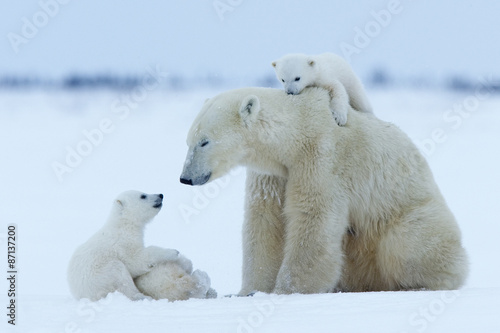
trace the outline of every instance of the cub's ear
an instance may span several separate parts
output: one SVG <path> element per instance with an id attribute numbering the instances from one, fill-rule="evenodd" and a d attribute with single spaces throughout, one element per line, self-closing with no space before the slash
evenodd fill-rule
<path id="1" fill-rule="evenodd" d="M 308 60 L 308 63 L 311 67 L 315 65 L 315 61 L 313 60 Z"/>
<path id="2" fill-rule="evenodd" d="M 116 200 L 116 204 L 120 207 L 123 207 L 123 204 L 121 200 Z"/>
<path id="3" fill-rule="evenodd" d="M 245 97 L 242 102 L 240 108 L 239 113 L 242 120 L 245 125 L 248 126 L 256 119 L 258 114 L 260 110 L 260 102 L 257 96 L 253 95 L 248 95 L 250 96 Z"/>
<path id="4" fill-rule="evenodd" d="M 275 69 L 277 65 L 277 63 L 278 62 L 274 61 L 273 60 L 272 65 Z"/>

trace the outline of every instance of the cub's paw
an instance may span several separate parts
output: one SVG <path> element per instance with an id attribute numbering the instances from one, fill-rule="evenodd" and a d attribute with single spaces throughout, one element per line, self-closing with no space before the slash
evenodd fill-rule
<path id="1" fill-rule="evenodd" d="M 336 122 L 339 126 L 344 126 L 347 122 L 347 112 L 342 112 L 332 111 L 333 116 Z"/>
<path id="2" fill-rule="evenodd" d="M 191 260 L 180 254 L 179 257 L 176 262 L 187 274 L 191 274 L 193 271 L 193 266 Z"/>
<path id="3" fill-rule="evenodd" d="M 202 289 L 204 294 L 206 294 L 210 287 L 211 282 L 209 277 L 207 273 L 203 271 L 197 270 L 195 270 L 192 274 L 192 276 L 198 287 L 198 288 Z"/>
<path id="4" fill-rule="evenodd" d="M 206 294 L 206 298 L 209 299 L 213 299 L 217 298 L 218 295 L 215 289 L 211 288 L 209 288 Z"/>
<path id="5" fill-rule="evenodd" d="M 163 257 L 165 258 L 165 261 L 175 261 L 179 260 L 180 256 L 180 252 L 174 249 L 164 249 Z"/>
<path id="6" fill-rule="evenodd" d="M 178 251 L 174 249 L 165 249 L 160 247 L 154 246 L 150 246 L 146 248 L 146 250 L 149 255 L 151 262 L 149 266 L 151 267 L 149 268 L 156 266 L 158 263 L 171 261 L 175 261 L 179 259 L 179 251 Z"/>

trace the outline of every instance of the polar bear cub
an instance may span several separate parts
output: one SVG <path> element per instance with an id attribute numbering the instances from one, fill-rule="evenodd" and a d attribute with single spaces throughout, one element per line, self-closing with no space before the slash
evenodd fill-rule
<path id="1" fill-rule="evenodd" d="M 304 88 L 312 86 L 321 87 L 327 89 L 330 94 L 330 108 L 336 121 L 341 127 L 347 123 L 348 103 L 354 109 L 361 112 L 373 113 L 372 108 L 362 84 L 349 65 L 344 59 L 337 55 L 332 53 L 324 53 L 317 55 L 293 54 L 286 55 L 272 63 L 278 79 L 283 85 L 287 94 L 299 94 Z"/>
<path id="2" fill-rule="evenodd" d="M 137 287 L 142 293 L 155 299 L 168 299 L 169 301 L 184 300 L 192 298 L 204 299 L 207 298 L 216 298 L 217 294 L 215 290 L 210 287 L 211 282 L 209 276 L 205 272 L 198 270 L 193 271 L 192 262 L 181 254 L 178 262 L 167 262 L 159 264 L 149 272 L 135 279 L 135 283 Z"/>
<path id="3" fill-rule="evenodd" d="M 99 300 L 111 292 L 118 291 L 133 300 L 140 300 L 148 297 L 139 291 L 135 285 L 133 279 L 150 271 L 154 267 L 162 263 L 179 261 L 179 251 L 172 249 L 165 249 L 154 246 L 144 247 L 143 237 L 145 225 L 157 215 L 162 206 L 163 194 L 147 194 L 137 191 L 126 191 L 118 196 L 114 202 L 108 221 L 102 228 L 85 243 L 77 248 L 70 261 L 67 274 L 70 290 L 75 298 L 87 298 L 93 301 Z"/>

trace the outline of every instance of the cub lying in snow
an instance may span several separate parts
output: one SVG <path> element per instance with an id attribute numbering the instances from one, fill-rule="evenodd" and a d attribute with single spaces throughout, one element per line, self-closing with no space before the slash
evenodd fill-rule
<path id="1" fill-rule="evenodd" d="M 181 255 L 178 262 L 168 262 L 162 263 L 156 266 L 149 272 L 135 279 L 135 283 L 138 289 L 144 294 L 150 296 L 155 299 L 168 299 L 169 301 L 182 300 L 186 300 L 190 298 L 197 298 L 201 299 L 208 298 L 216 298 L 217 294 L 215 290 L 210 287 L 210 279 L 206 272 L 198 270 L 192 271 L 192 264 L 190 260 Z"/>
<path id="2" fill-rule="evenodd" d="M 271 63 L 275 69 L 277 77 L 284 86 L 286 93 L 295 95 L 300 93 L 304 88 L 312 86 L 322 87 L 328 90 L 330 94 L 330 108 L 336 121 L 340 126 L 344 126 L 347 122 L 348 104 L 354 109 L 361 112 L 373 113 L 372 108 L 362 84 L 349 65 L 343 58 L 332 53 L 325 53 L 318 55 L 290 54 L 286 55 Z"/>
<path id="3" fill-rule="evenodd" d="M 71 292 L 75 298 L 87 298 L 94 301 L 104 297 L 109 293 L 119 291 L 132 300 L 137 300 L 154 297 L 138 289 L 134 283 L 134 279 L 150 272 L 156 267 L 162 267 L 162 271 L 166 273 L 165 266 L 173 271 L 177 269 L 184 269 L 191 264 L 175 249 L 165 249 L 155 246 L 144 247 L 143 237 L 145 225 L 155 217 L 162 208 L 163 194 L 147 194 L 136 191 L 126 191 L 118 196 L 114 202 L 108 221 L 102 228 L 85 243 L 77 248 L 70 261 L 68 269 L 68 281 Z M 184 290 L 188 293 L 197 286 L 179 283 L 177 288 Z M 177 277 L 170 274 L 164 277 L 170 284 L 175 285 Z M 208 291 L 210 282 L 207 275 L 202 283 Z M 155 285 L 149 285 L 147 290 L 154 290 Z M 198 275 L 190 278 L 197 283 Z M 155 281 L 159 283 L 162 278 L 158 277 Z"/>

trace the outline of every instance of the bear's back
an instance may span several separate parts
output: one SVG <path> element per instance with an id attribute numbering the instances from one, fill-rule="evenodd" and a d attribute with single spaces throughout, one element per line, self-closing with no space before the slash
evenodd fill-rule
<path id="1" fill-rule="evenodd" d="M 351 216 L 358 220 L 387 220 L 388 216 L 402 214 L 405 209 L 419 203 L 431 200 L 444 202 L 427 162 L 411 139 L 400 129 L 395 125 L 381 120 L 369 114 L 351 111 L 349 120 L 345 127 L 336 127 L 336 150 L 335 155 L 337 166 L 335 171 L 343 181 L 352 203 L 351 208 Z"/>

